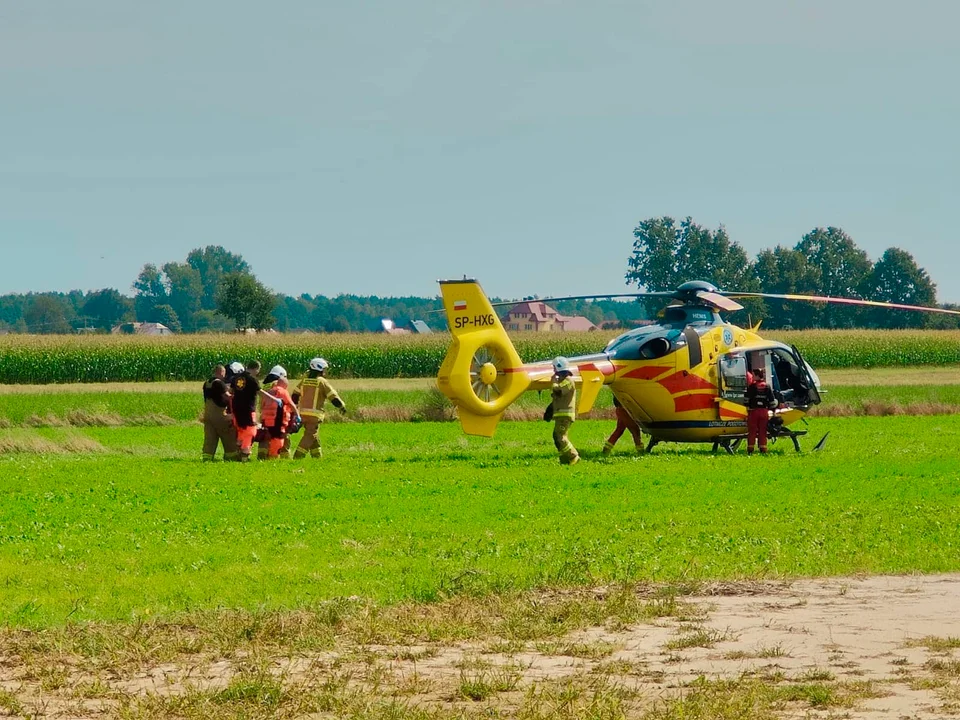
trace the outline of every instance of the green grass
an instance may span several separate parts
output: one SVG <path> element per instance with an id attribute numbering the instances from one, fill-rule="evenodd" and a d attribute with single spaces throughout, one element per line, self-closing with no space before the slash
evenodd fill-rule
<path id="1" fill-rule="evenodd" d="M 558 465 L 545 423 L 503 423 L 494 441 L 464 437 L 455 423 L 341 424 L 322 428 L 326 457 L 320 462 L 238 465 L 198 463 L 201 435 L 199 427 L 0 430 L 0 443 L 12 435 L 30 435 L 54 444 L 76 436 L 103 446 L 101 454 L 60 456 L 20 453 L 0 457 L 0 583 L 0 622 L 15 626 L 43 626 L 90 619 L 120 620 L 218 608 L 263 609 L 309 607 L 333 597 L 360 596 L 383 602 L 435 600 L 444 596 L 638 580 L 666 581 L 960 570 L 960 508 L 956 448 L 960 442 L 960 417 L 817 419 L 814 433 L 832 431 L 825 452 L 797 454 L 783 442 L 767 457 L 711 455 L 705 446 L 662 445 L 644 459 L 625 454 L 602 460 L 598 452 L 611 423 L 579 421 L 571 434 L 587 460 L 572 468 Z"/>
<path id="2" fill-rule="evenodd" d="M 73 425 L 153 425 L 196 422 L 203 407 L 199 387 L 169 391 L 154 392 L 148 385 L 143 392 L 99 391 L 62 393 L 46 391 L 0 394 L 0 426 Z M 960 407 L 960 384 L 931 385 L 831 385 L 823 395 L 824 403 L 813 412 L 823 414 L 880 414 L 936 412 L 956 412 Z M 411 387 L 399 380 L 398 388 L 350 389 L 342 391 L 352 418 L 366 420 L 435 419 L 444 415 L 435 411 L 450 406 L 432 387 Z M 547 393 L 528 392 L 522 395 L 512 407 L 512 411 L 536 416 L 548 401 Z M 613 395 L 606 389 L 601 392 L 595 405 L 597 411 L 611 411 Z M 334 413 L 333 421 L 340 420 Z"/>

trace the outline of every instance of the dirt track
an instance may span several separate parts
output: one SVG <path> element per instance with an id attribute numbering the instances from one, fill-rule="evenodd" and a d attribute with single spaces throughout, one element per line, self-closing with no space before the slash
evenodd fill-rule
<path id="1" fill-rule="evenodd" d="M 917 718 L 924 719 L 960 716 L 960 604 L 960 575 L 803 580 L 791 583 L 731 583 L 706 586 L 701 594 L 681 599 L 683 612 L 623 628 L 592 627 L 549 642 L 531 642 L 522 647 L 500 648 L 496 638 L 460 643 L 346 647 L 312 656 L 282 654 L 260 658 L 261 671 L 303 694 L 347 676 L 353 689 L 374 699 L 400 698 L 408 706 L 472 715 L 485 709 L 510 717 L 533 685 L 559 687 L 568 682 L 587 687 L 599 677 L 631 694 L 627 712 L 632 718 L 690 691 L 690 683 L 698 678 L 792 684 L 819 683 L 835 687 L 868 685 L 871 691 L 846 706 L 821 708 L 787 703 L 776 712 L 783 717 Z M 249 669 L 250 658 L 243 656 L 195 660 L 92 674 L 61 658 L 55 670 L 27 671 L 15 657 L 0 657 L 0 706 L 16 701 L 24 714 L 39 717 L 112 717 L 123 708 L 150 707 L 145 717 L 169 717 L 169 698 L 198 693 L 216 694 Z M 511 685 L 476 702 L 463 695 L 464 677 L 510 677 Z"/>

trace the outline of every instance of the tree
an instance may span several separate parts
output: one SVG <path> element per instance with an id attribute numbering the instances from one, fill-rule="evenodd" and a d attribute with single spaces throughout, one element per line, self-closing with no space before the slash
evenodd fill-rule
<path id="1" fill-rule="evenodd" d="M 701 227 L 688 216 L 678 227 L 672 217 L 643 220 L 634 230 L 633 254 L 628 261 L 627 281 L 649 290 L 673 290 L 686 281 L 701 280 L 710 282 L 720 288 L 748 292 L 758 290 L 758 285 L 752 264 L 741 244 L 732 241 L 723 226 L 714 231 Z M 654 312 L 663 305 L 662 299 L 646 302 L 648 311 Z M 755 312 L 762 308 L 762 304 L 743 302 L 748 311 Z"/>
<path id="2" fill-rule="evenodd" d="M 680 237 L 673 218 L 665 216 L 641 221 L 634 230 L 633 254 L 628 260 L 628 271 L 625 276 L 628 284 L 635 284 L 643 289 L 655 291 L 674 289 L 678 284 L 676 259 Z"/>
<path id="3" fill-rule="evenodd" d="M 46 334 L 59 334 L 70 333 L 72 329 L 67 319 L 64 304 L 50 294 L 32 295 L 24 311 L 24 320 L 31 333 Z"/>
<path id="4" fill-rule="evenodd" d="M 234 329 L 231 320 L 213 310 L 200 310 L 193 316 L 194 332 L 209 333 L 214 332 L 218 333 L 229 332 Z"/>
<path id="5" fill-rule="evenodd" d="M 777 246 L 774 250 L 763 250 L 757 257 L 754 267 L 759 284 L 764 292 L 779 294 L 819 294 L 819 270 L 810 264 L 805 255 L 794 249 Z M 766 299 L 765 303 L 767 311 L 764 316 L 765 325 L 774 328 L 792 328 L 797 329 L 813 327 L 819 312 L 818 308 L 809 304 L 792 301 Z"/>
<path id="6" fill-rule="evenodd" d="M 350 332 L 351 328 L 350 324 L 346 318 L 342 315 L 338 315 L 329 319 L 324 327 L 325 332 L 336 333 Z"/>
<path id="7" fill-rule="evenodd" d="M 154 306 L 148 319 L 148 322 L 161 323 L 175 333 L 180 333 L 182 329 L 178 316 L 173 307 L 168 304 L 162 304 Z"/>
<path id="8" fill-rule="evenodd" d="M 136 318 L 141 321 L 148 321 L 155 306 L 162 304 L 168 304 L 169 299 L 167 289 L 163 277 L 157 267 L 152 264 L 145 264 L 132 286 L 135 291 L 134 301 Z"/>
<path id="9" fill-rule="evenodd" d="M 240 272 L 226 274 L 222 279 L 216 296 L 218 312 L 234 321 L 237 330 L 270 328 L 275 320 L 271 314 L 275 306 L 276 297 L 251 274 Z"/>
<path id="10" fill-rule="evenodd" d="M 795 249 L 806 257 L 809 263 L 819 271 L 818 288 L 820 294 L 835 297 L 860 298 L 865 279 L 872 269 L 872 264 L 866 253 L 840 228 L 828 227 L 815 229 L 804 236 Z M 855 327 L 864 312 L 858 307 L 843 307 L 827 303 L 817 314 L 817 326 L 826 328 Z"/>
<path id="11" fill-rule="evenodd" d="M 132 313 L 133 305 L 130 299 L 120 294 L 118 290 L 110 288 L 89 293 L 83 305 L 83 314 L 90 319 L 98 329 L 109 330 L 123 320 Z"/>
<path id="12" fill-rule="evenodd" d="M 203 288 L 199 271 L 187 263 L 171 263 L 163 265 L 163 271 L 167 281 L 169 304 L 173 309 L 180 320 L 184 330 L 191 332 L 195 330 L 196 324 L 195 315 L 201 308 L 203 293 Z"/>
<path id="13" fill-rule="evenodd" d="M 248 263 L 239 254 L 231 253 L 221 246 L 210 245 L 202 249 L 195 249 L 188 254 L 186 263 L 198 272 L 202 287 L 201 308 L 210 310 L 217 309 L 217 293 L 222 279 L 227 275 L 235 273 L 242 273 L 251 274 L 251 269 Z"/>
<path id="14" fill-rule="evenodd" d="M 867 299 L 894 303 L 925 306 L 936 306 L 936 287 L 926 271 L 918 266 L 910 252 L 897 248 L 889 248 L 877 262 L 865 280 L 863 292 Z M 868 324 L 875 327 L 892 328 L 923 327 L 929 325 L 932 319 L 932 314 L 928 313 L 870 308 L 867 312 Z"/>

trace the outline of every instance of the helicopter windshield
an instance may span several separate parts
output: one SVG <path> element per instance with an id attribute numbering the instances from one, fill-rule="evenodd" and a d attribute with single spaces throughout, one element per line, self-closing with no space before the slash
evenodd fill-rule
<path id="1" fill-rule="evenodd" d="M 638 328 L 616 338 L 607 345 L 605 352 L 610 359 L 625 360 L 647 360 L 662 357 L 687 343 L 679 329 L 665 328 L 659 325 L 646 328 Z"/>

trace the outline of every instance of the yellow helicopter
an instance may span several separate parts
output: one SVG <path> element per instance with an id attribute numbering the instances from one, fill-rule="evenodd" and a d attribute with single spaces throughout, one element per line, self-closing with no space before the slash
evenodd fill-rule
<path id="1" fill-rule="evenodd" d="M 791 428 L 820 400 L 820 379 L 796 347 L 762 338 L 757 332 L 759 325 L 747 330 L 724 321 L 719 314 L 743 308 L 733 297 L 752 297 L 860 305 L 956 314 L 960 311 L 824 296 L 723 292 L 707 281 L 690 281 L 671 291 L 556 298 L 552 300 L 624 297 L 656 297 L 671 301 L 659 323 L 631 330 L 612 340 L 601 353 L 569 358 L 578 388 L 577 414 L 590 412 L 603 385 L 608 385 L 619 402 L 650 437 L 648 451 L 661 441 L 709 443 L 732 454 L 747 432 L 745 397 L 749 372 L 761 368 L 771 380 L 780 405 L 772 413 L 768 429 L 770 438 L 788 437 L 799 452 L 799 439 L 806 431 Z M 553 372 L 551 360 L 523 363 L 492 305 L 475 279 L 439 281 L 444 308 L 453 340 L 437 376 L 437 385 L 456 407 L 465 433 L 491 438 L 507 407 L 525 391 L 550 389 Z M 825 435 L 814 449 L 823 446 Z"/>

